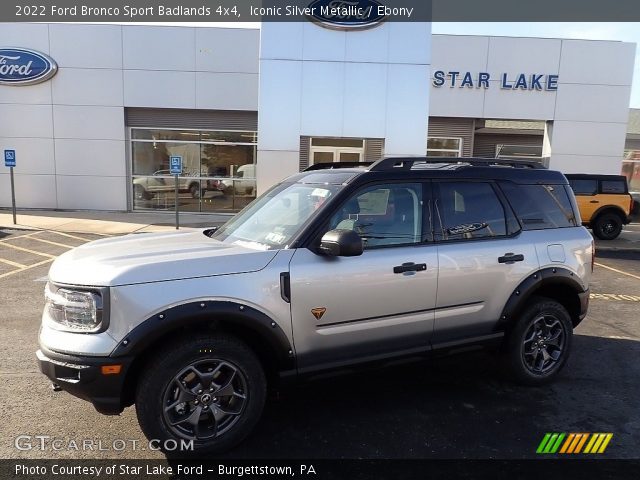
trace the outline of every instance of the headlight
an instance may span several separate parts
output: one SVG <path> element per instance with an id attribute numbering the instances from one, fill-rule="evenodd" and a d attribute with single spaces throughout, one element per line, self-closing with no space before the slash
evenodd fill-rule
<path id="1" fill-rule="evenodd" d="M 103 295 L 97 291 L 78 290 L 60 287 L 47 283 L 45 290 L 45 311 L 52 322 L 51 327 L 63 330 L 91 333 L 99 331 L 103 326 Z"/>

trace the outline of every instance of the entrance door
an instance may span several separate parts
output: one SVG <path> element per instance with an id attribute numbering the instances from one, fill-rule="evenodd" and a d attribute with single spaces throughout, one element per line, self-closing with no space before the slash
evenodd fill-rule
<path id="1" fill-rule="evenodd" d="M 359 162 L 363 161 L 364 155 L 364 139 L 336 138 L 312 138 L 311 143 L 310 158 L 311 164 L 341 162 Z"/>

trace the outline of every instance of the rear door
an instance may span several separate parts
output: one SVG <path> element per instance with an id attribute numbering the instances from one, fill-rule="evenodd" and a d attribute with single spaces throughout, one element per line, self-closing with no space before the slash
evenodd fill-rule
<path id="1" fill-rule="evenodd" d="M 513 213 L 495 184 L 489 181 L 434 181 L 436 238 L 438 245 L 438 257 L 439 271 L 433 339 L 434 346 L 494 334 L 494 329 L 507 300 L 522 279 L 538 268 L 538 261 L 534 245 L 518 232 L 520 228 Z"/>

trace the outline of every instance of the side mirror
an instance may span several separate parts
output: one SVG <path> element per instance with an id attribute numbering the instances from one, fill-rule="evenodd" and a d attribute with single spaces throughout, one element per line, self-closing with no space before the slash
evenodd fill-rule
<path id="1" fill-rule="evenodd" d="M 360 256 L 363 252 L 363 243 L 361 238 L 354 230 L 336 229 L 327 232 L 322 238 L 319 249 L 322 254 L 329 256 Z"/>

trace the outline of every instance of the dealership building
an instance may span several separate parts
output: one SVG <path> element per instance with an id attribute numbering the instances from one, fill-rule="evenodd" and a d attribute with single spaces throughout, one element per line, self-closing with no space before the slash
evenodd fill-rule
<path id="1" fill-rule="evenodd" d="M 171 157 L 181 157 L 182 175 L 178 181 L 180 209 L 198 212 L 233 212 L 278 181 L 313 164 L 340 161 L 373 161 L 385 156 L 419 156 L 513 158 L 534 160 L 564 172 L 640 174 L 640 127 L 628 139 L 629 107 L 636 44 L 612 41 L 476 36 L 432 35 L 430 23 L 381 22 L 366 29 L 337 29 L 310 22 L 263 23 L 261 29 L 116 25 L 10 23 L 0 25 L 0 149 L 15 150 L 16 201 L 19 208 L 113 210 L 172 210 L 175 205 L 175 180 L 170 171 Z M 0 207 L 11 206 L 8 167 L 0 169 Z M 38 79 L 21 82 L 42 58 L 53 66 Z"/>

